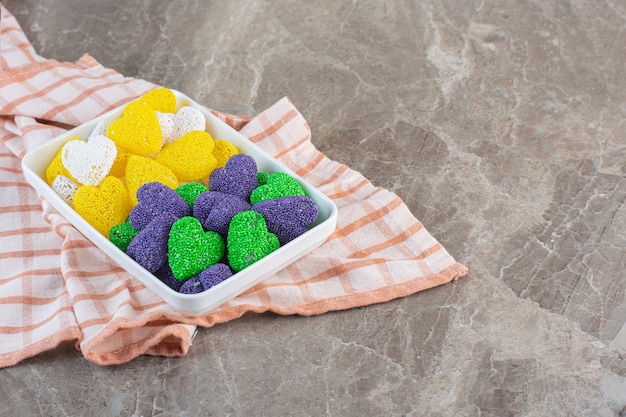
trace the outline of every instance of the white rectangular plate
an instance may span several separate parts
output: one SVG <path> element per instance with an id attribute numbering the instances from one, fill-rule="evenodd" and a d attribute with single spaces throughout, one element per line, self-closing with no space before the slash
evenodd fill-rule
<path id="1" fill-rule="evenodd" d="M 45 181 L 45 170 L 59 150 L 69 139 L 77 137 L 86 139 L 99 121 L 104 120 L 112 121 L 120 117 L 125 105 L 100 116 L 57 137 L 27 154 L 23 159 L 22 166 L 27 181 L 63 215 L 66 219 L 99 248 L 133 276 L 139 280 L 171 306 L 182 313 L 195 316 L 206 314 L 255 285 L 265 278 L 273 274 L 299 259 L 319 246 L 332 234 L 336 226 L 337 208 L 331 200 L 270 155 L 187 96 L 172 89 L 177 99 L 177 108 L 188 105 L 199 109 L 206 117 L 208 131 L 214 139 L 224 139 L 238 147 L 241 152 L 251 156 L 255 159 L 259 171 L 288 173 L 300 183 L 308 196 L 314 200 L 320 210 L 317 220 L 307 232 L 243 270 L 215 286 L 201 293 L 195 294 L 182 294 L 173 290 L 152 274 L 138 264 L 101 234 L 57 195 Z"/>

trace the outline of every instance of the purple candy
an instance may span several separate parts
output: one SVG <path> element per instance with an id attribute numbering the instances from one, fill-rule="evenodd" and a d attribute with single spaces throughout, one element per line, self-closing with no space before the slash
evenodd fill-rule
<path id="1" fill-rule="evenodd" d="M 227 265 L 222 263 L 217 263 L 206 269 L 199 274 L 190 278 L 181 285 L 179 292 L 186 294 L 196 294 L 204 291 L 223 281 L 233 275 L 233 273 Z"/>
<path id="2" fill-rule="evenodd" d="M 138 233 L 128 246 L 126 253 L 140 265 L 149 271 L 153 273 L 162 268 L 164 264 L 167 264 L 168 248 L 168 239 L 170 230 L 177 219 L 173 214 L 166 212 L 153 220 Z"/>
<path id="3" fill-rule="evenodd" d="M 311 198 L 304 196 L 290 196 L 262 201 L 252 206 L 252 210 L 256 211 L 262 215 L 266 221 L 268 231 L 274 234 L 278 237 L 281 246 L 289 242 L 302 234 L 308 230 L 307 226 L 316 220 L 319 211 L 317 206 Z"/>
<path id="4" fill-rule="evenodd" d="M 178 292 L 184 281 L 179 280 L 174 277 L 170 267 L 167 261 L 164 266 L 154 273 L 154 275 L 172 289 Z"/>
<path id="5" fill-rule="evenodd" d="M 165 213 L 173 214 L 176 218 L 180 218 L 191 215 L 191 210 L 189 206 L 181 196 L 172 189 L 159 182 L 152 182 L 142 185 L 137 192 L 137 197 L 139 204 L 132 209 L 129 218 L 130 223 L 136 230 L 141 230 L 149 224 L 154 219 Z"/>
<path id="6" fill-rule="evenodd" d="M 211 191 L 216 191 L 236 196 L 243 200 L 248 201 L 253 190 L 258 186 L 257 177 L 257 168 L 256 161 L 250 156 L 243 154 L 237 154 L 230 157 L 223 168 L 218 168 L 213 171 L 209 179 L 209 184 Z"/>
<path id="7" fill-rule="evenodd" d="M 236 214 L 243 211 L 250 210 L 251 207 L 249 203 L 233 195 L 223 193 L 215 191 L 211 191 L 200 194 L 196 200 L 194 205 L 193 214 L 200 222 L 205 229 L 214 231 L 223 236 L 227 235 L 230 222 Z"/>

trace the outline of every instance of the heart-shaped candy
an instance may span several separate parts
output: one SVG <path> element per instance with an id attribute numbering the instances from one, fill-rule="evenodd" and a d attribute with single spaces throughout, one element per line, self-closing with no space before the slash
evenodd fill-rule
<path id="1" fill-rule="evenodd" d="M 114 142 L 102 135 L 92 137 L 89 141 L 75 140 L 68 141 L 63 147 L 62 154 L 62 162 L 64 166 L 75 179 L 81 184 L 97 186 L 108 175 L 117 155 L 117 149 Z"/>
<path id="2" fill-rule="evenodd" d="M 213 156 L 216 158 L 218 168 L 223 168 L 227 162 L 232 156 L 240 153 L 237 147 L 231 143 L 225 140 L 214 140 Z"/>
<path id="3" fill-rule="evenodd" d="M 101 233 L 109 238 L 109 232 L 112 227 L 125 221 L 130 213 L 130 204 L 127 190 L 121 180 L 116 177 L 106 176 L 99 186 L 84 185 L 79 188 L 74 195 L 73 205 L 76 212 Z"/>
<path id="4" fill-rule="evenodd" d="M 163 267 L 168 261 L 168 241 L 171 227 L 179 218 L 167 212 L 155 218 L 137 234 L 137 235 L 129 244 L 126 253 L 140 265 L 150 272 L 154 273 Z"/>
<path id="5" fill-rule="evenodd" d="M 308 230 L 307 226 L 315 221 L 319 211 L 317 206 L 313 200 L 306 196 L 290 196 L 273 199 L 263 201 L 253 206 L 252 210 L 256 211 L 263 215 L 269 231 L 277 236 L 282 246 L 299 236 Z"/>
<path id="6" fill-rule="evenodd" d="M 120 249 L 126 253 L 128 246 L 138 233 L 138 231 L 132 226 L 127 219 L 125 222 L 114 226 L 110 229 L 109 234 L 109 238 L 112 243 Z"/>
<path id="7" fill-rule="evenodd" d="M 233 275 L 233 273 L 227 265 L 223 263 L 217 263 L 204 270 L 198 275 L 192 277 L 183 283 L 179 291 L 184 294 L 194 294 L 202 292 L 218 284 Z"/>
<path id="8" fill-rule="evenodd" d="M 174 173 L 168 168 L 164 166 L 152 159 L 147 157 L 136 155 L 130 155 L 127 162 L 125 175 L 130 199 L 133 206 L 138 204 L 136 193 L 142 185 L 151 182 L 159 182 L 173 189 L 177 188 L 179 184 L 178 180 Z"/>
<path id="9" fill-rule="evenodd" d="M 190 106 L 183 106 L 176 114 L 170 113 L 157 113 L 157 117 L 159 121 L 162 133 L 163 141 L 164 145 L 170 144 L 190 132 L 195 130 L 202 131 L 206 131 L 206 118 L 200 110 Z"/>
<path id="10" fill-rule="evenodd" d="M 249 203 L 233 195 L 221 193 L 216 191 L 210 191 L 199 195 L 194 206 L 193 215 L 198 219 L 205 229 L 214 231 L 225 237 L 227 236 L 230 222 L 237 213 L 252 209 Z"/>
<path id="11" fill-rule="evenodd" d="M 207 177 L 215 169 L 216 161 L 212 154 L 214 145 L 211 136 L 205 131 L 194 130 L 186 134 L 179 139 L 164 147 L 154 160 L 171 169 L 180 181 L 197 181 Z"/>
<path id="12" fill-rule="evenodd" d="M 176 126 L 175 121 L 175 114 L 171 113 L 164 113 L 156 112 L 157 118 L 158 119 L 162 135 L 162 141 L 163 145 L 169 144 L 175 140 L 175 130 Z"/>
<path id="13" fill-rule="evenodd" d="M 206 119 L 203 113 L 196 108 L 189 106 L 184 106 L 175 114 L 175 128 L 173 136 L 173 140 L 176 140 L 182 137 L 188 133 L 195 130 L 200 131 L 206 131 Z"/>
<path id="14" fill-rule="evenodd" d="M 64 200 L 68 205 L 73 206 L 73 198 L 76 191 L 80 186 L 69 178 L 63 175 L 57 175 L 53 182 L 51 186 L 52 190 Z"/>
<path id="15" fill-rule="evenodd" d="M 154 154 L 160 150 L 162 146 L 162 135 L 158 119 L 155 111 L 147 105 L 140 101 L 136 101 L 128 104 L 125 108 L 121 117 L 110 123 L 107 130 L 107 136 L 114 141 L 116 145 L 138 155 L 150 155 Z"/>
<path id="16" fill-rule="evenodd" d="M 257 181 L 259 186 L 261 186 L 267 184 L 268 181 L 270 176 L 270 173 L 266 172 L 258 172 L 257 177 Z"/>
<path id="17" fill-rule="evenodd" d="M 266 183 L 260 186 L 253 191 L 250 197 L 251 204 L 254 205 L 262 201 L 277 198 L 289 196 L 304 196 L 305 193 L 301 185 L 292 177 L 288 174 L 283 172 L 275 172 L 269 176 Z"/>
<path id="18" fill-rule="evenodd" d="M 185 282 L 175 278 L 167 261 L 164 266 L 153 274 L 156 276 L 156 277 L 173 290 L 178 292 L 181 286 Z"/>
<path id="19" fill-rule="evenodd" d="M 140 231 L 156 218 L 161 216 L 166 213 L 173 215 L 176 219 L 191 215 L 191 209 L 187 203 L 176 191 L 161 183 L 157 182 L 151 182 L 143 185 L 138 189 L 137 194 L 138 204 L 131 210 L 129 218 L 130 224 L 136 229 Z"/>
<path id="20" fill-rule="evenodd" d="M 61 147 L 46 169 L 46 182 L 51 186 L 53 182 L 58 175 L 62 175 L 70 179 L 75 182 L 77 181 L 71 174 L 63 164 L 62 158 L 63 152 L 63 147 Z M 70 141 L 82 141 L 78 137 L 70 139 Z"/>
<path id="21" fill-rule="evenodd" d="M 88 140 L 95 136 L 99 136 L 101 135 L 106 136 L 109 123 L 111 123 L 107 120 L 101 120 L 96 124 L 87 138 L 87 142 Z"/>
<path id="22" fill-rule="evenodd" d="M 115 176 L 120 178 L 125 176 L 126 166 L 129 158 L 131 154 L 130 152 L 123 148 L 117 147 L 117 155 L 111 167 L 109 175 Z"/>
<path id="23" fill-rule="evenodd" d="M 176 98 L 172 90 L 165 88 L 157 88 L 146 93 L 138 99 L 136 101 L 143 104 L 156 111 L 163 113 L 174 113 L 176 110 Z"/>
<path id="24" fill-rule="evenodd" d="M 175 189 L 176 193 L 180 195 L 187 203 L 190 208 L 193 209 L 196 200 L 199 195 L 203 193 L 210 191 L 204 184 L 195 182 L 191 182 L 181 185 Z"/>
<path id="25" fill-rule="evenodd" d="M 250 195 L 257 186 L 257 167 L 256 162 L 251 156 L 244 154 L 237 154 L 230 157 L 223 168 L 215 169 L 211 175 L 209 181 L 209 187 L 211 190 L 233 195 L 248 202 Z"/>
<path id="26" fill-rule="evenodd" d="M 220 261 L 224 254 L 225 246 L 223 239 L 216 233 L 212 231 L 204 231 L 201 224 L 196 218 L 189 216 L 177 220 L 171 228 L 168 243 L 168 257 L 170 267 L 175 278 L 181 280 L 185 280 L 199 273 L 210 266 Z"/>
<path id="27" fill-rule="evenodd" d="M 265 221 L 260 213 L 250 210 L 239 213 L 232 218 L 228 232 L 227 243 L 227 254 L 230 267 L 235 271 L 240 271 L 256 262 L 280 247 L 278 238 L 267 230 Z"/>

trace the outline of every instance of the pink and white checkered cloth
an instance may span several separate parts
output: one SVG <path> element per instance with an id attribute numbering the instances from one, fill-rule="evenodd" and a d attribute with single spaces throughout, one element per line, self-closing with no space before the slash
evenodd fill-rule
<path id="1" fill-rule="evenodd" d="M 253 118 L 243 118 L 215 112 L 221 118 L 334 200 L 339 209 L 337 229 L 320 248 L 207 315 L 200 317 L 187 317 L 174 310 L 100 251 L 59 214 L 26 183 L 20 165 L 21 158 L 30 150 L 72 127 L 87 121 L 156 87 L 146 81 L 125 77 L 113 70 L 105 68 L 87 54 L 75 63 L 63 63 L 43 58 L 36 53 L 13 16 L 3 7 L 0 28 L 0 147 L 0 302 L 0 367 L 10 366 L 66 341 L 73 341 L 87 359 L 100 364 L 124 363 L 141 354 L 172 356 L 186 355 L 197 326 L 207 327 L 237 318 L 248 312 L 311 315 L 387 301 L 440 285 L 465 275 L 468 270 L 456 261 L 411 213 L 400 198 L 387 190 L 374 186 L 358 172 L 329 159 L 312 145 L 308 123 L 286 97 Z"/>

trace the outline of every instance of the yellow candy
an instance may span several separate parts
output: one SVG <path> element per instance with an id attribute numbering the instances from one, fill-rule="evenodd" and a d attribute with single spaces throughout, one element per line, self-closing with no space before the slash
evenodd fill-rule
<path id="1" fill-rule="evenodd" d="M 129 158 L 131 154 L 130 152 L 118 146 L 117 149 L 117 154 L 112 166 L 109 174 L 113 176 L 120 177 L 120 178 L 125 176 L 126 165 Z"/>
<path id="2" fill-rule="evenodd" d="M 152 109 L 161 113 L 176 113 L 176 98 L 174 94 L 170 89 L 164 88 L 159 88 L 148 92 L 138 99 L 137 101 L 142 102 Z"/>
<path id="3" fill-rule="evenodd" d="M 162 145 L 162 135 L 160 125 L 154 110 L 144 103 L 140 101 L 136 101 L 128 104 L 124 110 L 122 116 L 110 124 L 107 130 L 107 136 L 117 144 L 118 148 L 123 148 L 132 153 L 140 155 L 150 155 L 154 154 L 160 150 Z"/>
<path id="4" fill-rule="evenodd" d="M 112 176 L 108 176 L 97 186 L 82 186 L 74 193 L 73 203 L 74 209 L 89 223 L 101 233 L 108 238 L 110 229 L 114 226 L 123 222 L 128 218 L 131 208 L 126 188 L 120 179 Z"/>
<path id="5" fill-rule="evenodd" d="M 217 162 L 216 168 L 223 168 L 230 157 L 236 154 L 239 154 L 239 150 L 236 146 L 225 140 L 214 140 L 213 156 L 216 158 Z"/>
<path id="6" fill-rule="evenodd" d="M 46 170 L 46 182 L 51 186 L 55 179 L 58 175 L 62 175 L 70 179 L 74 182 L 78 182 L 69 172 L 62 163 L 62 159 L 63 147 L 61 147 L 49 165 Z M 78 140 L 82 140 L 79 138 L 73 138 L 69 141 Z"/>
<path id="7" fill-rule="evenodd" d="M 126 174 L 126 183 L 131 203 L 134 208 L 138 203 L 136 195 L 138 190 L 143 184 L 151 182 L 159 182 L 173 189 L 177 188 L 179 184 L 177 177 L 169 168 L 150 158 L 137 155 L 130 155 L 127 162 L 125 176 Z"/>
<path id="8" fill-rule="evenodd" d="M 212 153 L 214 146 L 214 142 L 208 132 L 197 130 L 193 130 L 170 144 L 166 145 L 156 157 L 156 161 L 165 166 L 171 169 L 180 181 L 197 181 L 207 177 L 216 167 L 217 162 Z"/>

